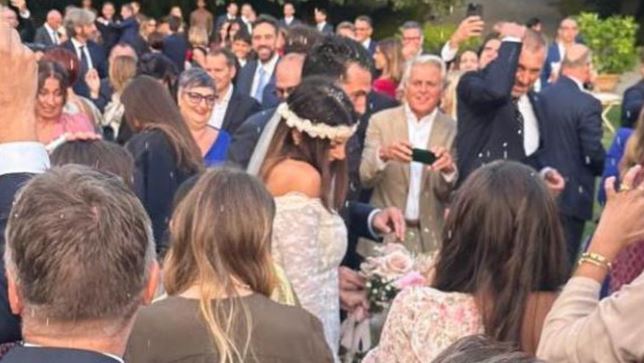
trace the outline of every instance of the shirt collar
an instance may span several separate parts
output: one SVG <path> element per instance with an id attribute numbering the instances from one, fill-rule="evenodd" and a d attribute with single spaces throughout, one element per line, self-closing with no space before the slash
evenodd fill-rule
<path id="1" fill-rule="evenodd" d="M 362 42 L 362 45 L 366 48 L 368 48 L 369 47 L 371 42 L 371 38 L 367 38 L 366 40 Z"/>
<path id="2" fill-rule="evenodd" d="M 409 105 L 405 101 L 404 105 L 404 109 L 407 120 L 410 120 L 420 124 L 429 123 L 433 122 L 438 112 L 438 108 L 437 107 L 429 114 L 423 117 L 419 120 L 417 118 L 413 111 L 411 109 Z"/>
<path id="3" fill-rule="evenodd" d="M 109 357 L 120 363 L 125 363 L 123 358 L 113 354 L 109 353 L 99 352 L 95 351 L 91 351 L 91 352 L 101 354 L 105 356 Z M 44 348 L 44 346 L 40 345 L 23 342 L 22 346 L 24 347 L 39 348 Z M 87 350 L 85 349 L 80 349 L 83 350 Z"/>
<path id="4" fill-rule="evenodd" d="M 293 21 L 294 17 L 286 17 L 284 18 L 287 23 L 289 23 Z"/>
<path id="5" fill-rule="evenodd" d="M 573 81 L 579 88 L 580 90 L 585 91 L 584 87 L 582 82 L 574 77 L 569 75 L 566 76 L 566 77 Z"/>
<path id="6" fill-rule="evenodd" d="M 46 30 L 50 33 L 54 32 L 58 32 L 55 30 L 46 23 L 44 23 L 44 26 Z"/>
<path id="7" fill-rule="evenodd" d="M 72 37 L 71 40 L 72 43 L 76 49 L 80 48 L 81 47 L 86 47 L 87 44 L 84 44 L 77 40 L 76 38 Z"/>
<path id="8" fill-rule="evenodd" d="M 272 75 L 273 72 L 276 66 L 276 64 L 279 58 L 279 57 L 276 51 L 274 55 L 269 61 L 265 63 L 261 63 L 261 61 L 259 61 L 259 65 L 265 69 L 263 70 Z"/>
<path id="9" fill-rule="evenodd" d="M 218 103 L 221 104 L 227 104 L 230 100 L 233 93 L 234 86 L 231 83 L 228 88 L 228 89 L 224 95 L 223 98 L 220 99 Z"/>

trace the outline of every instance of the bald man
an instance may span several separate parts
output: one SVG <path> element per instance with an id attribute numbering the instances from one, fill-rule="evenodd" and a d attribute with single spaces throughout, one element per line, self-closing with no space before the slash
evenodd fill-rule
<path id="1" fill-rule="evenodd" d="M 551 84 L 556 81 L 560 71 L 561 63 L 565 56 L 567 51 L 572 45 L 576 44 L 577 37 L 579 33 L 578 25 L 575 19 L 570 17 L 562 20 L 557 31 L 556 41 L 552 43 L 548 49 L 547 57 L 543 67 L 542 73 L 540 79 L 541 89 L 545 89 Z"/>
<path id="2" fill-rule="evenodd" d="M 57 10 L 50 10 L 47 15 L 46 21 L 43 26 L 37 29 L 35 37 L 33 42 L 40 44 L 50 47 L 51 46 L 56 46 L 60 44 L 60 38 L 59 31 L 62 24 L 62 14 Z"/>
<path id="3" fill-rule="evenodd" d="M 281 58 L 276 68 L 276 73 L 275 80 L 267 85 L 264 90 L 263 96 L 262 109 L 265 109 L 277 107 L 279 103 L 285 101 L 289 93 L 301 82 L 301 73 L 305 57 L 305 55 L 296 53 L 290 53 Z"/>
<path id="4" fill-rule="evenodd" d="M 593 217 L 593 198 L 595 194 L 595 177 L 602 175 L 605 153 L 602 143 L 602 121 L 601 116 L 602 108 L 600 102 L 584 90 L 584 85 L 590 81 L 592 69 L 590 50 L 581 44 L 573 44 L 567 50 L 561 64 L 561 75 L 557 81 L 541 93 L 541 99 L 546 131 L 544 157 L 548 164 L 558 170 L 566 180 L 566 185 L 558 200 L 560 215 L 566 234 L 569 262 L 573 264 L 579 251 L 585 223 Z"/>

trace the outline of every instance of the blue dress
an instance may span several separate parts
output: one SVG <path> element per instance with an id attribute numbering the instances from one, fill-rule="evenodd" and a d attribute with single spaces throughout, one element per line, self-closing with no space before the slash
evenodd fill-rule
<path id="1" fill-rule="evenodd" d="M 227 154 L 231 141 L 231 135 L 226 131 L 220 129 L 217 138 L 209 150 L 204 157 L 204 163 L 206 167 L 211 167 L 223 164 L 227 159 Z"/>
<path id="2" fill-rule="evenodd" d="M 624 154 L 626 145 L 627 142 L 633 132 L 633 128 L 620 127 L 617 132 L 614 139 L 607 153 L 605 161 L 604 170 L 598 192 L 598 200 L 601 205 L 604 205 L 606 201 L 606 195 L 603 186 L 605 181 L 608 177 L 615 176 L 619 180 L 619 164 Z"/>

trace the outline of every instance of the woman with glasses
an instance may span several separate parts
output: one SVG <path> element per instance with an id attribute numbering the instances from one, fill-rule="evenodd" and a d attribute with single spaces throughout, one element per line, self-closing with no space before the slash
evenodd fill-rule
<path id="1" fill-rule="evenodd" d="M 151 219 L 158 253 L 162 254 L 166 250 L 163 237 L 167 229 L 175 192 L 183 182 L 203 168 L 203 162 L 198 148 L 187 127 L 175 102 L 165 86 L 157 79 L 147 76 L 139 76 L 129 83 L 121 95 L 121 101 L 124 107 L 124 115 L 128 125 L 134 133 L 125 146 L 134 158 L 136 167 L 134 184 L 135 190 Z"/>
<path id="2" fill-rule="evenodd" d="M 192 68 L 182 73 L 179 80 L 178 102 L 181 113 L 188 128 L 199 148 L 206 167 L 212 166 L 223 163 L 226 159 L 227 153 L 231 140 L 230 134 L 224 130 L 215 128 L 208 124 L 217 98 L 215 84 L 211 77 L 202 68 Z"/>

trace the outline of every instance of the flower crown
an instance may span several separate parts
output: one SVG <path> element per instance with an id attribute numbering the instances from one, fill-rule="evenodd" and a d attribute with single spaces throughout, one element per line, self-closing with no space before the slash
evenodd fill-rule
<path id="1" fill-rule="evenodd" d="M 357 124 L 350 126 L 342 125 L 336 126 L 332 126 L 320 123 L 316 124 L 307 119 L 303 119 L 298 116 L 288 107 L 287 103 L 282 103 L 277 107 L 277 112 L 285 121 L 290 128 L 294 128 L 301 132 L 303 132 L 314 138 L 328 139 L 332 140 L 337 139 L 348 139 L 357 131 Z"/>

